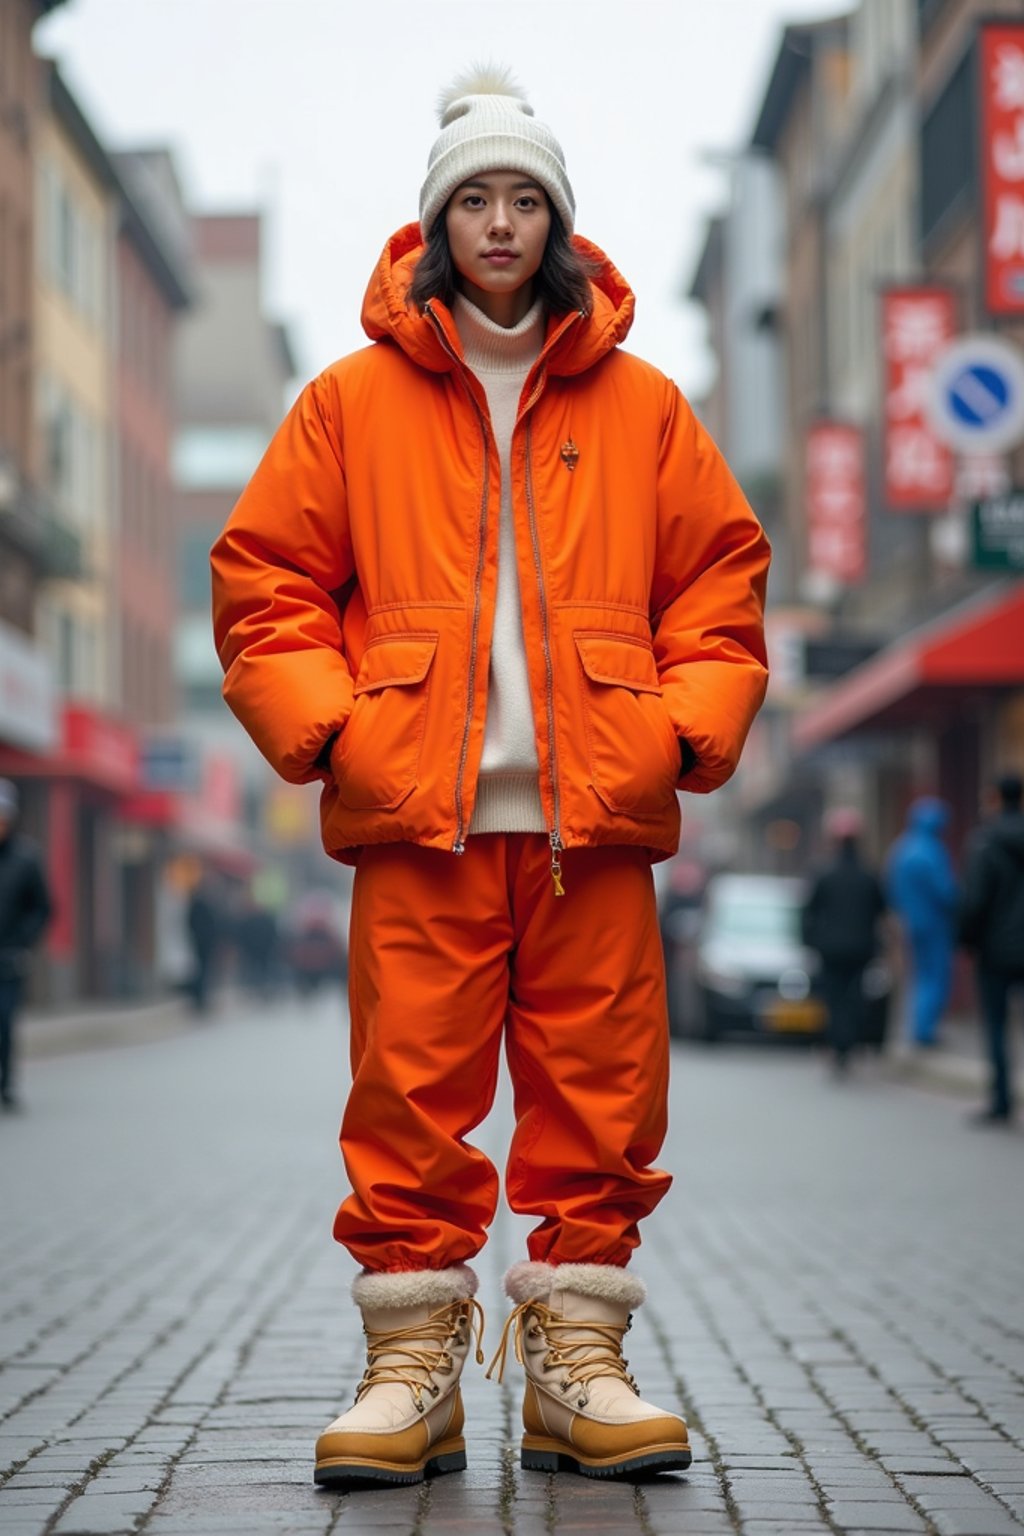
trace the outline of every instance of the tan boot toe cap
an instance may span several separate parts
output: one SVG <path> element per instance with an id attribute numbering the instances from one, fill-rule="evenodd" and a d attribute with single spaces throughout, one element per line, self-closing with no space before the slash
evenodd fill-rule
<path id="1" fill-rule="evenodd" d="M 399 1470 L 418 1467 L 425 1460 L 429 1447 L 429 1437 L 426 1425 L 422 1421 L 400 1431 L 389 1433 L 349 1430 L 336 1431 L 326 1430 L 317 1440 L 315 1454 L 317 1467 L 327 1464 L 349 1462 L 377 1465 L 385 1468 Z"/>
<path id="2" fill-rule="evenodd" d="M 570 1429 L 571 1442 L 583 1456 L 600 1460 L 622 1458 L 668 1449 L 688 1450 L 689 1446 L 686 1423 L 678 1417 L 670 1414 L 662 1414 L 655 1417 L 623 1423 L 603 1423 L 578 1415 L 574 1417 Z"/>

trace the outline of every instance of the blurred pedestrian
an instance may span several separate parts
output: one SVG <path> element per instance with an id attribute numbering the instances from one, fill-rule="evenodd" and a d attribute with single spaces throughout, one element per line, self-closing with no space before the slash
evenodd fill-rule
<path id="1" fill-rule="evenodd" d="M 16 1016 L 22 997 L 30 952 L 42 935 L 50 918 L 52 907 L 39 853 L 31 842 L 14 831 L 20 806 L 17 786 L 10 780 L 0 778 L 0 1105 L 9 1110 L 18 1106 L 15 1084 L 16 1058 Z"/>
<path id="2" fill-rule="evenodd" d="M 189 991 L 194 1011 L 199 1014 L 208 1013 L 210 1005 L 212 986 L 225 935 L 225 913 L 214 882 L 209 874 L 204 874 L 191 890 L 186 911 L 186 928 L 192 952 L 193 968 L 189 986 Z"/>
<path id="3" fill-rule="evenodd" d="M 251 994 L 264 1000 L 272 996 L 277 980 L 279 939 L 277 918 L 269 908 L 250 897 L 237 918 L 234 934 L 240 961 L 242 986 Z"/>
<path id="4" fill-rule="evenodd" d="M 344 924 L 339 921 L 339 905 L 336 895 L 331 891 L 314 889 L 305 891 L 292 908 L 286 920 L 287 938 L 284 948 L 287 967 L 300 995 L 307 996 L 323 985 L 344 984 L 347 971 L 347 957 L 343 934 Z"/>
<path id="5" fill-rule="evenodd" d="M 906 828 L 890 849 L 886 867 L 887 898 L 903 927 L 909 959 L 909 1031 L 912 1042 L 921 1048 L 938 1045 L 940 1023 L 948 1004 L 952 983 L 959 890 L 951 858 L 943 837 L 950 820 L 947 803 L 933 797 L 921 797 L 910 805 Z"/>
<path id="6" fill-rule="evenodd" d="M 803 912 L 803 941 L 820 956 L 822 991 L 827 1013 L 827 1038 L 837 1072 L 844 1073 L 864 1031 L 864 972 L 879 949 L 879 923 L 886 905 L 880 881 L 864 862 L 859 848 L 864 825 L 858 812 L 843 808 L 829 813 L 824 827 L 834 849 L 829 864 L 814 878 Z"/>
<path id="7" fill-rule="evenodd" d="M 353 1286 L 369 1339 L 368 1365 L 354 1406 L 318 1442 L 316 1481 L 407 1482 L 465 1465 L 458 1380 L 470 1343 L 476 1275 L 465 1263 L 482 1248 L 500 1191 L 497 1171 L 465 1138 L 490 1110 L 505 1024 L 517 1115 L 506 1188 L 513 1209 L 536 1218 L 525 1258 L 506 1274 L 519 1355 L 530 1370 L 523 1465 L 598 1475 L 689 1465 L 685 1424 L 636 1396 L 620 1348 L 643 1285 L 624 1268 L 670 1178 L 653 1165 L 666 1130 L 668 1045 L 664 974 L 649 859 L 678 846 L 677 788 L 709 792 L 730 776 L 764 691 L 763 601 L 769 546 L 713 441 L 671 381 L 619 347 L 632 324 L 633 294 L 602 251 L 572 234 L 574 202 L 561 148 L 503 70 L 463 77 L 448 94 L 420 199 L 420 219 L 389 239 L 363 304 L 370 345 L 329 367 L 301 392 L 213 548 L 215 625 L 228 702 L 287 780 L 325 783 L 321 820 L 329 852 L 356 864 L 350 954 L 353 1083 L 341 1130 L 350 1187 L 334 1232 L 364 1270 Z M 541 1412 L 553 1415 L 547 1434 L 529 1433 Z"/>
<path id="8" fill-rule="evenodd" d="M 1007 1037 L 1009 999 L 1012 990 L 1024 995 L 1024 814 L 1022 810 L 1022 778 L 1011 772 L 998 779 L 990 803 L 994 813 L 976 832 L 968 848 L 960 913 L 960 938 L 975 953 L 977 981 L 992 1074 L 989 1106 L 974 1118 L 976 1124 L 1008 1123 L 1015 1109 Z"/>

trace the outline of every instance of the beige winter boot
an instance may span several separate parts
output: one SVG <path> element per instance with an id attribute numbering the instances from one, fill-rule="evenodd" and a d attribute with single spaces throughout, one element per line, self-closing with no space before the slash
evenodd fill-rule
<path id="1" fill-rule="evenodd" d="M 482 1364 L 483 1312 L 474 1298 L 478 1280 L 467 1265 L 444 1270 L 401 1273 L 361 1273 L 351 1291 L 361 1310 L 367 1341 L 367 1366 L 352 1407 L 329 1425 L 317 1441 L 314 1482 L 330 1486 L 367 1486 L 417 1483 L 428 1475 L 465 1469 L 466 1461 L 459 1381 L 476 1322 L 476 1358 Z"/>
<path id="2" fill-rule="evenodd" d="M 510 1330 L 514 1330 L 514 1349 L 526 1372 L 521 1467 L 543 1471 L 571 1470 L 590 1477 L 628 1476 L 645 1470 L 665 1471 L 689 1468 L 692 1459 L 684 1420 L 642 1400 L 622 1354 L 622 1339 L 630 1324 L 630 1312 L 646 1298 L 643 1283 L 620 1267 L 587 1264 L 552 1265 L 524 1262 L 511 1267 L 505 1278 L 506 1293 L 518 1304 L 507 1320 L 499 1349 L 487 1375 L 497 1366 L 499 1380 L 504 1366 Z"/>

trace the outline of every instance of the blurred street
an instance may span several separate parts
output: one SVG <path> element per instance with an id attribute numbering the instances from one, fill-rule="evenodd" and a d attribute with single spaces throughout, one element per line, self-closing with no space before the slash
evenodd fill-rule
<path id="1" fill-rule="evenodd" d="M 699 1536 L 888 1532 L 991 1536 L 1024 1529 L 1024 1231 L 1020 1220 L 1024 1134 L 970 1129 L 964 1099 L 907 1085 L 871 1059 L 837 1083 L 816 1051 L 741 1046 L 675 1047 L 672 1138 L 663 1161 L 676 1173 L 675 1187 L 648 1225 L 636 1265 L 652 1291 L 627 1344 L 644 1393 L 687 1412 L 697 1452 L 691 1473 L 634 1487 L 519 1472 L 517 1372 L 501 1388 L 466 1370 L 470 1471 L 416 1488 L 341 1497 L 313 1489 L 311 1453 L 316 1432 L 348 1402 L 361 1368 L 361 1337 L 346 1293 L 351 1267 L 329 1232 L 343 1177 L 334 1139 L 347 1077 L 341 996 L 330 992 L 305 1003 L 222 1009 L 187 1032 L 144 1045 L 27 1061 L 23 1112 L 0 1120 L 3 1238 L 0 1250 L 0 1527 L 6 1536 L 147 1531 L 155 1536 L 362 1531 L 539 1533 L 572 1530 Z M 504 1312 L 498 1276 L 523 1250 L 520 1222 L 504 1215 L 479 1263 L 492 1352 Z M 508 1133 L 504 1100 L 479 1139 L 496 1156 Z"/>
<path id="2" fill-rule="evenodd" d="M 1024 1535 L 1024 0 L 598 0 L 588 6 L 398 0 L 385 13 L 313 0 L 0 0 L 0 1536 L 157 1536 L 627 1532 L 643 1536 Z M 535 1022 L 520 1084 L 538 1100 L 515 1161 L 548 1217 L 591 1234 L 551 1250 L 620 1263 L 623 1206 L 648 1188 L 649 1126 L 662 1124 L 665 1088 L 656 941 L 635 850 L 652 852 L 674 1066 L 668 1197 L 646 1225 L 635 1266 L 651 1293 L 625 1343 L 645 1398 L 686 1414 L 696 1450 L 691 1471 L 631 1485 L 520 1471 L 520 1369 L 499 1385 L 465 1371 L 469 1471 L 421 1485 L 342 1495 L 313 1486 L 314 1440 L 353 1400 L 366 1345 L 332 1218 L 347 1188 L 336 1137 L 350 1075 L 344 985 L 350 973 L 371 1046 L 349 1122 L 364 1147 L 362 1254 L 375 1270 L 403 1231 L 385 1169 L 396 1150 L 454 1221 L 479 1220 L 439 1123 L 466 1124 L 479 1048 L 469 990 L 511 983 Z M 501 1275 L 525 1254 L 525 1223 L 502 1210 L 479 1266 L 490 1361 L 508 1309 Z M 386 1327 L 367 1324 L 388 1395 L 396 1334 L 415 1411 L 425 1405 L 421 1338 L 392 1323 L 405 1276 L 374 1281 Z M 589 1393 L 625 1325 L 619 1314 L 541 1359 Z M 478 1142 L 502 1165 L 513 1116 L 505 1083 Z M 588 844 L 603 883 L 575 905 L 573 862 Z M 539 848 L 558 921 L 522 892 Z M 596 1404 L 595 1445 L 642 1432 Z M 631 1289 L 597 1264 L 565 1294 Z M 351 1420 L 317 1471 L 348 1475 Z M 412 1269 L 453 1257 L 415 1229 Z M 650 1466 L 639 1440 L 588 1464 Z M 374 1067 L 382 1016 L 409 1032 Z M 375 1473 L 408 1466 L 396 1424 Z M 465 1019 L 454 1066 L 449 1008 Z M 548 1313 L 548 1343 L 574 1320 Z"/>

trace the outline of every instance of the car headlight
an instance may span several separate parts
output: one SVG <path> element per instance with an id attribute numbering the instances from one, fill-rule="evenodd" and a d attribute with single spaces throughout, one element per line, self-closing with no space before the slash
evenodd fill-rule
<path id="1" fill-rule="evenodd" d="M 781 997 L 788 1001 L 802 1001 L 809 996 L 811 988 L 810 978 L 805 970 L 797 967 L 790 967 L 781 974 L 778 983 L 778 990 Z"/>

